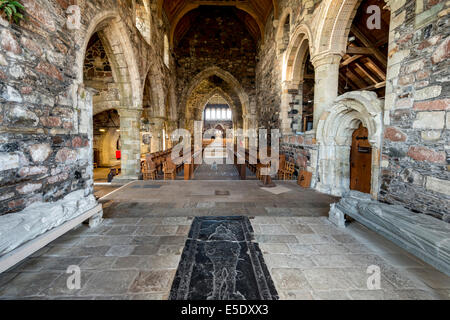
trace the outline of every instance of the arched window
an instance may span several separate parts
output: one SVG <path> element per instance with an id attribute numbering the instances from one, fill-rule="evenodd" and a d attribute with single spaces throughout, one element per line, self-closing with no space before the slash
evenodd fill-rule
<path id="1" fill-rule="evenodd" d="M 231 120 L 231 110 L 229 107 L 227 110 L 227 118 L 226 116 L 227 120 Z"/>

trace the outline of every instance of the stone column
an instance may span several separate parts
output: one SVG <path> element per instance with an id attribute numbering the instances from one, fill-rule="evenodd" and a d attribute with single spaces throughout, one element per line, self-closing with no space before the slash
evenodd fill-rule
<path id="1" fill-rule="evenodd" d="M 150 131 L 152 136 L 151 143 L 151 153 L 162 151 L 163 144 L 162 143 L 163 135 L 164 119 L 160 118 L 152 118 L 150 121 Z"/>
<path id="2" fill-rule="evenodd" d="M 333 102 L 337 98 L 338 94 L 339 67 L 342 56 L 338 54 L 328 54 L 314 57 L 312 61 L 315 68 L 315 77 L 314 100 L 314 122 L 313 129 L 316 130 L 319 122 L 319 120 L 325 110 L 326 112 Z"/>
<path id="3" fill-rule="evenodd" d="M 291 125 L 291 120 L 288 115 L 288 113 L 290 110 L 290 104 L 292 96 L 289 93 L 289 83 L 284 82 L 282 91 L 281 100 L 280 115 L 281 121 L 281 132 L 283 136 L 292 134 Z"/>
<path id="4" fill-rule="evenodd" d="M 130 109 L 119 109 L 120 121 L 121 152 L 122 159 L 121 160 L 121 174 L 116 178 L 120 180 L 138 179 L 141 170 L 140 169 L 141 145 L 140 129 L 142 110 Z"/>

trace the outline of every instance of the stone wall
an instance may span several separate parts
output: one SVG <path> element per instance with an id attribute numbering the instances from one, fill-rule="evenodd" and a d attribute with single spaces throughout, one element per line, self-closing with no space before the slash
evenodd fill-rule
<path id="1" fill-rule="evenodd" d="M 374 177 L 372 195 L 385 202 L 402 205 L 414 211 L 426 213 L 449 222 L 450 179 L 449 170 L 449 81 L 449 2 L 436 0 L 398 0 L 386 2 L 392 13 L 386 89 L 387 93 L 382 114 L 384 130 L 381 155 L 375 155 L 376 165 L 381 167 L 380 177 Z M 306 135 L 291 136 L 295 131 L 283 126 L 291 124 L 287 112 L 299 106 L 302 97 L 299 90 L 290 83 L 284 82 L 289 68 L 294 68 L 287 61 L 286 51 L 296 46 L 296 30 L 305 30 L 310 44 L 310 53 L 313 61 L 321 59 L 322 55 L 335 54 L 322 63 L 316 63 L 316 84 L 322 80 L 318 76 L 318 64 L 322 70 L 336 69 L 341 48 L 345 48 L 346 38 L 337 35 L 332 47 L 326 48 L 335 29 L 325 33 L 317 27 L 324 21 L 336 26 L 336 17 L 345 10 L 349 19 L 357 1 L 333 0 L 316 1 L 280 1 L 280 15 L 267 22 L 265 41 L 258 54 L 258 63 L 256 68 L 258 112 L 262 117 L 275 115 L 278 122 L 274 127 L 280 127 L 285 136 L 282 141 L 281 150 L 301 169 L 305 168 L 313 173 L 313 188 L 319 181 L 318 171 L 326 172 L 316 162 L 320 152 L 315 143 L 305 143 Z M 286 15 L 291 22 L 289 45 L 285 45 Z M 329 112 L 333 100 L 326 97 L 328 102 L 320 107 Z M 321 95 L 328 95 L 326 80 L 319 91 Z M 315 127 L 321 115 L 326 120 L 327 113 L 315 114 Z M 270 120 L 259 117 L 259 126 L 266 125 Z M 315 97 L 316 105 L 322 97 Z M 329 79 L 334 73 L 330 73 L 325 76 Z M 283 30 L 280 34 L 280 24 Z"/>
<path id="2" fill-rule="evenodd" d="M 127 70 L 127 77 L 121 78 L 120 107 L 125 110 L 142 108 L 142 87 L 151 65 L 151 77 L 164 82 L 170 82 L 169 72 L 162 61 L 163 39 L 162 30 L 167 29 L 167 21 L 158 18 L 156 12 L 152 12 L 152 44 L 147 43 L 135 26 L 133 7 L 130 1 L 97 0 L 75 1 L 81 8 L 81 27 L 74 30 L 68 29 L 66 9 L 73 1 L 22 0 L 27 12 L 27 18 L 18 25 L 11 24 L 0 17 L 0 208 L 0 214 L 8 214 L 20 211 L 35 202 L 54 202 L 78 190 L 83 190 L 86 196 L 93 194 L 92 165 L 92 123 L 92 96 L 83 90 L 83 77 L 84 49 L 97 26 L 103 27 L 112 21 L 110 17 L 118 17 L 114 21 L 115 25 L 107 30 L 109 39 L 113 39 L 114 58 L 122 70 Z M 124 112 L 127 117 L 132 113 L 140 122 L 140 112 Z M 127 52 L 132 52 L 124 61 L 120 58 Z M 80 100 L 91 99 L 82 103 L 88 107 L 81 107 Z"/>
<path id="3" fill-rule="evenodd" d="M 191 28 L 184 36 L 175 47 L 175 51 L 177 62 L 177 71 L 178 83 L 177 90 L 180 97 L 186 88 L 194 77 L 204 70 L 212 67 L 216 67 L 226 71 L 237 79 L 251 100 L 255 99 L 256 40 L 247 30 L 245 25 L 234 13 L 233 9 L 224 7 L 220 7 L 212 9 L 208 8 L 202 9 L 198 9 L 199 13 Z M 183 113 L 186 106 L 181 104 L 178 109 Z M 193 118 L 193 117 L 187 114 L 187 118 Z M 184 101 L 180 99 L 180 104 Z M 229 85 L 225 81 L 225 85 Z"/>
<path id="4" fill-rule="evenodd" d="M 294 174 L 298 177 L 300 171 L 307 171 L 313 173 L 312 187 L 314 187 L 316 179 L 317 157 L 317 145 L 314 137 L 310 135 L 299 135 L 295 136 L 293 135 L 291 136 L 284 136 L 282 140 L 281 145 L 280 152 L 286 155 L 286 161 L 295 163 L 296 173 Z"/>
<path id="5" fill-rule="evenodd" d="M 401 0 L 393 9 L 391 39 L 393 46 L 389 55 L 389 66 L 385 116 L 385 125 L 382 161 L 382 182 L 380 192 L 380 199 L 389 203 L 401 204 L 411 210 L 426 213 L 450 222 L 450 203 L 449 145 L 450 113 L 450 69 L 449 58 L 450 52 L 449 19 L 450 5 L 448 1 L 423 0 L 417 1 L 409 1 Z"/>

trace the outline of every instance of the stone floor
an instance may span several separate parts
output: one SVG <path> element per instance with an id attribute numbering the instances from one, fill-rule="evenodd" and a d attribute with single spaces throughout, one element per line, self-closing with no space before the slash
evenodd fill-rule
<path id="1" fill-rule="evenodd" d="M 94 171 L 94 181 L 99 182 L 107 182 L 108 176 L 111 170 L 111 168 L 107 168 L 101 167 L 103 168 L 95 168 Z"/>
<path id="2" fill-rule="evenodd" d="M 295 182 L 276 182 L 280 187 L 276 193 L 260 188 L 255 181 L 204 181 L 135 181 L 120 188 L 108 186 L 97 186 L 96 190 L 104 206 L 104 222 L 94 230 L 83 225 L 53 242 L 17 266 L 0 275 L 0 299 L 167 299 L 193 218 L 197 216 L 248 216 L 255 231 L 255 237 L 261 248 L 264 258 L 281 299 L 450 299 L 450 278 L 354 221 L 347 229 L 339 229 L 330 224 L 326 218 L 330 203 L 337 201 L 333 197 L 300 188 Z M 370 275 L 367 271 L 369 266 L 378 266 L 381 272 L 381 290 L 368 290 L 367 281 Z M 66 273 L 68 266 L 79 266 L 81 273 L 81 288 L 74 290 L 68 290 L 67 281 L 72 274 Z"/>

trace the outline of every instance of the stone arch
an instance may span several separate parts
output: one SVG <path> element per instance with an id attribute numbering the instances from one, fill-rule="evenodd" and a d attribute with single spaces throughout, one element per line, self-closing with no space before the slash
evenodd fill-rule
<path id="1" fill-rule="evenodd" d="M 314 57 L 330 54 L 337 54 L 342 56 L 346 52 L 349 32 L 354 18 L 360 5 L 362 0 L 326 0 L 323 1 L 316 17 L 319 19 L 314 45 L 317 50 L 314 54 Z M 390 2 L 393 0 L 385 0 L 388 9 L 390 9 Z"/>
<path id="2" fill-rule="evenodd" d="M 75 30 L 77 43 L 80 48 L 76 56 L 75 71 L 77 78 L 75 82 L 79 87 L 78 91 L 74 90 L 74 95 L 81 111 L 80 130 L 88 132 L 91 148 L 93 143 L 92 130 L 92 119 L 93 107 L 92 102 L 96 99 L 90 94 L 87 102 L 86 98 L 86 91 L 82 90 L 83 86 L 83 69 L 86 52 L 89 41 L 95 32 L 101 32 L 104 42 L 105 49 L 110 50 L 108 57 L 112 66 L 113 74 L 118 90 L 119 99 L 114 106 L 119 111 L 121 131 L 122 153 L 122 168 L 121 179 L 137 179 L 140 171 L 140 154 L 141 150 L 140 139 L 140 122 L 142 110 L 142 88 L 139 69 L 126 24 L 116 10 L 108 10 L 99 13 L 90 19 L 90 25 L 85 29 Z M 114 107 L 105 105 L 102 110 Z M 81 100 L 86 101 L 80 106 Z"/>
<path id="3" fill-rule="evenodd" d="M 147 107 L 147 112 L 150 117 L 160 117 L 164 118 L 166 115 L 166 104 L 167 100 L 164 94 L 166 91 L 165 86 L 159 73 L 155 66 L 155 71 L 151 67 L 145 79 L 143 87 L 142 104 L 144 108 Z M 144 99 L 148 99 L 145 102 Z"/>
<path id="4" fill-rule="evenodd" d="M 291 39 L 284 58 L 283 69 L 283 81 L 296 82 L 300 82 L 300 76 L 304 67 L 304 60 L 305 56 L 309 53 L 313 54 L 313 46 L 312 48 L 313 41 L 312 34 L 310 28 L 304 24 L 302 24 L 296 28 L 292 34 Z"/>
<path id="5" fill-rule="evenodd" d="M 123 107 L 141 109 L 142 94 L 138 64 L 127 31 L 127 27 L 117 11 L 112 10 L 110 11 L 103 11 L 90 20 L 91 21 L 85 32 L 79 30 L 80 36 L 76 39 L 81 39 L 79 44 L 81 49 L 78 52 L 76 58 L 76 64 L 77 81 L 79 84 L 83 83 L 83 65 L 88 43 L 93 34 L 99 31 L 103 31 L 104 38 L 110 52 L 109 58 L 113 67 L 116 79 L 120 79 L 120 102 Z"/>
<path id="6" fill-rule="evenodd" d="M 319 145 L 319 158 L 318 181 L 315 188 L 320 191 L 339 196 L 341 196 L 350 189 L 350 150 L 352 142 L 352 135 L 354 131 L 361 123 L 368 129 L 369 135 L 369 141 L 372 147 L 372 169 L 371 194 L 376 199 L 379 186 L 380 164 L 380 154 L 382 141 L 383 123 L 383 117 L 382 100 L 378 99 L 375 93 L 367 91 L 357 91 L 353 92 L 349 92 L 337 98 L 333 104 L 330 110 L 324 113 L 321 118 L 317 130 L 317 141 Z"/>
<path id="7" fill-rule="evenodd" d="M 200 82 L 214 75 L 222 79 L 226 82 L 230 84 L 238 96 L 242 104 L 243 114 L 245 115 L 249 113 L 249 109 L 250 103 L 249 97 L 237 79 L 230 73 L 216 66 L 207 68 L 196 75 L 191 82 L 187 87 L 184 92 L 182 96 L 184 100 L 182 102 L 184 106 L 188 98 L 191 94 L 194 89 L 198 86 Z"/>
<path id="8" fill-rule="evenodd" d="M 239 98 L 235 92 L 231 89 L 226 82 L 223 87 L 217 86 L 208 78 L 203 81 L 193 90 L 191 95 L 188 99 L 185 107 L 184 120 L 185 128 L 191 131 L 194 129 L 194 121 L 201 121 L 203 117 L 202 117 L 205 107 L 210 99 L 215 95 L 220 95 L 227 103 L 230 107 L 233 113 L 233 125 L 238 128 L 242 128 L 243 124 L 242 107 Z"/>
<path id="9" fill-rule="evenodd" d="M 308 26 L 302 24 L 295 29 L 291 36 L 291 40 L 285 53 L 282 71 L 282 88 L 280 112 L 281 126 L 281 130 L 284 135 L 288 134 L 292 134 L 291 125 L 291 120 L 288 115 L 292 98 L 292 92 L 299 91 L 299 87 L 303 79 L 306 65 L 306 59 L 312 50 L 311 46 L 312 40 L 312 33 Z"/>
<path id="10" fill-rule="evenodd" d="M 293 11 L 291 7 L 287 7 L 289 8 L 285 8 L 279 20 L 278 21 L 278 25 L 275 39 L 277 44 L 277 52 L 279 53 L 283 53 L 287 47 L 285 44 L 286 35 L 286 31 L 285 26 L 286 28 L 287 19 L 289 19 L 289 29 L 288 33 L 287 38 L 290 39 L 291 31 L 293 23 Z"/>

